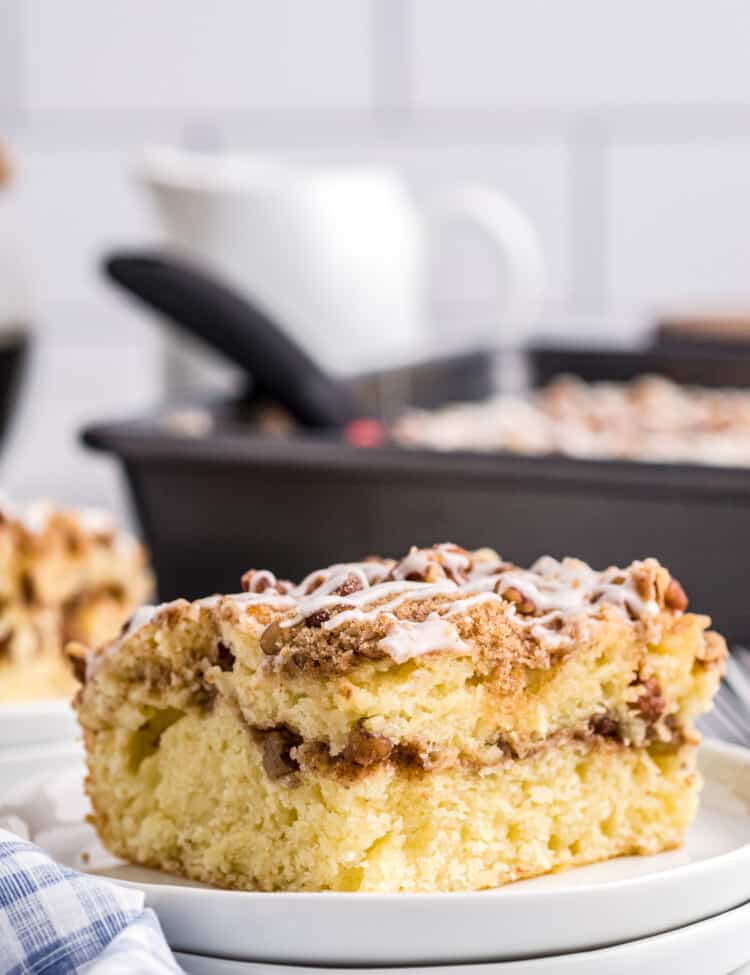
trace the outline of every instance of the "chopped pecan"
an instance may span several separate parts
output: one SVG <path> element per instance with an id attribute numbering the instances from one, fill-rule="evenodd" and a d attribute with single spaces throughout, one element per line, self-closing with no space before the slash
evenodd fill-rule
<path id="1" fill-rule="evenodd" d="M 655 595 L 655 573 L 647 566 L 641 566 L 640 568 L 633 570 L 632 575 L 633 586 L 637 594 L 643 601 L 647 602 L 653 600 Z"/>
<path id="2" fill-rule="evenodd" d="M 27 605 L 34 605 L 37 600 L 35 587 L 33 579 L 28 571 L 24 571 L 21 575 L 20 579 L 21 599 Z"/>
<path id="3" fill-rule="evenodd" d="M 393 746 L 391 740 L 384 736 L 371 734 L 359 729 L 351 732 L 342 757 L 347 761 L 363 767 L 369 767 L 385 760 L 390 756 Z"/>
<path id="4" fill-rule="evenodd" d="M 270 590 L 283 595 L 289 592 L 293 587 L 292 583 L 287 580 L 280 580 L 271 572 L 267 570 L 262 570 L 250 569 L 244 573 L 241 580 L 242 590 L 249 593 L 260 594 Z"/>
<path id="5" fill-rule="evenodd" d="M 65 654 L 71 666 L 74 676 L 79 683 L 84 684 L 86 680 L 87 659 L 88 655 L 88 648 L 81 643 L 71 642 L 65 648 Z"/>
<path id="6" fill-rule="evenodd" d="M 410 768 L 421 769 L 424 765 L 422 755 L 419 746 L 412 742 L 402 742 L 394 747 L 392 754 L 393 761 L 398 765 L 405 768 Z"/>
<path id="7" fill-rule="evenodd" d="M 620 739 L 620 730 L 619 723 L 612 716 L 605 712 L 592 716 L 589 721 L 589 729 L 593 734 L 603 738 Z"/>
<path id="8" fill-rule="evenodd" d="M 662 695 L 660 686 L 656 678 L 648 678 L 641 681 L 643 690 L 633 706 L 647 724 L 655 724 L 663 714 L 666 706 L 666 702 Z"/>
<path id="9" fill-rule="evenodd" d="M 224 642 L 218 641 L 216 649 L 216 661 L 220 669 L 225 672 L 230 672 L 234 669 L 235 655 Z"/>
<path id="10" fill-rule="evenodd" d="M 461 584 L 467 581 L 469 571 L 472 567 L 472 561 L 470 553 L 465 549 L 453 543 L 445 543 L 436 547 L 439 560 L 447 577 L 457 584 Z"/>
<path id="11" fill-rule="evenodd" d="M 277 620 L 269 624 L 264 630 L 260 638 L 260 646 L 263 653 L 270 656 L 278 654 L 281 650 L 285 642 L 285 634 L 280 622 Z"/>
<path id="12" fill-rule="evenodd" d="M 346 596 L 363 589 L 362 579 L 356 573 L 349 573 L 344 579 L 339 586 L 332 591 L 332 595 Z"/>
<path id="13" fill-rule="evenodd" d="M 415 553 L 410 553 L 393 567 L 389 575 L 393 580 L 403 580 L 415 582 L 435 582 L 446 577 L 446 573 L 443 567 L 431 553 L 425 554 L 422 560 L 415 557 Z"/>
<path id="14" fill-rule="evenodd" d="M 0 636 L 0 660 L 1 660 L 10 656 L 10 650 L 14 635 L 14 630 L 11 628 Z"/>
<path id="15" fill-rule="evenodd" d="M 331 614 L 329 610 L 321 609 L 309 615 L 304 621 L 305 625 L 312 628 L 318 628 L 322 626 L 322 624 L 331 618 Z"/>
<path id="16" fill-rule="evenodd" d="M 262 745 L 262 762 L 264 770 L 270 779 L 275 780 L 282 778 L 298 770 L 300 765 L 290 753 L 302 742 L 301 737 L 286 727 L 281 727 L 270 730 L 259 732 Z"/>
<path id="17" fill-rule="evenodd" d="M 535 603 L 525 595 L 516 587 L 512 586 L 503 588 L 501 579 L 496 588 L 498 594 L 508 601 L 514 604 L 519 613 L 527 615 L 533 614 L 536 609 Z"/>
<path id="18" fill-rule="evenodd" d="M 64 539 L 64 543 L 66 550 L 71 556 L 76 557 L 81 555 L 84 547 L 82 536 L 76 531 L 69 530 L 65 531 Z"/>
<path id="19" fill-rule="evenodd" d="M 666 588 L 664 595 L 664 604 L 667 609 L 682 612 L 686 610 L 688 606 L 688 598 L 683 588 L 677 579 L 672 578 Z"/>
<path id="20" fill-rule="evenodd" d="M 304 595 L 309 595 L 317 589 L 327 581 L 327 574 L 322 571 L 314 574 L 309 580 L 304 590 Z"/>

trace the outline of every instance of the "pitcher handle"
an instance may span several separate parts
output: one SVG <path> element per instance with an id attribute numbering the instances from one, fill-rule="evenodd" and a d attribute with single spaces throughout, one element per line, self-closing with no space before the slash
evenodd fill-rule
<path id="1" fill-rule="evenodd" d="M 447 192 L 434 201 L 432 209 L 433 223 L 441 223 L 447 220 L 459 220 L 477 226 L 493 247 L 497 258 L 507 276 L 507 295 L 499 319 L 514 332 L 517 339 L 525 338 L 538 318 L 545 290 L 544 263 L 537 233 L 524 213 L 516 204 L 499 192 L 489 187 L 466 185 Z"/>

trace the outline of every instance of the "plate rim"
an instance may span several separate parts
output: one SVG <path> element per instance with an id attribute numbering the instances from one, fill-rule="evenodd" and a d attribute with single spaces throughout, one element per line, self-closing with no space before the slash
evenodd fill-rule
<path id="1" fill-rule="evenodd" d="M 47 715 L 60 715 L 69 713 L 74 716 L 75 711 L 72 705 L 72 698 L 60 697 L 49 698 L 27 699 L 0 703 L 0 720 L 15 717 L 31 717 L 37 711 L 42 711 Z"/>
<path id="2" fill-rule="evenodd" d="M 515 965 L 533 962 L 539 963 L 551 958 L 588 961 L 609 961 L 619 952 L 662 945 L 703 928 L 747 914 L 750 919 L 750 899 L 730 909 L 662 932 L 602 947 L 562 953 L 557 955 L 487 961 L 418 965 L 413 964 L 397 966 L 375 965 L 370 970 L 373 975 L 384 975 L 391 972 L 395 975 L 408 975 L 420 973 L 431 975 L 445 971 L 447 975 L 458 970 L 464 975 L 468 967 L 487 973 L 502 965 Z M 282 975 L 290 975 L 298 969 L 301 975 L 306 972 L 330 975 L 358 975 L 362 970 L 360 966 L 335 966 L 319 964 L 301 965 L 284 962 L 261 961 L 202 955 L 199 953 L 174 949 L 173 953 L 178 961 L 182 958 L 212 960 L 271 969 Z"/>

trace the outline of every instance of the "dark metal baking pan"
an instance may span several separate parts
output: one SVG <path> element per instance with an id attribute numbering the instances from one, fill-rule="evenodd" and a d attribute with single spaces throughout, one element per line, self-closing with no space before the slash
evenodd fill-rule
<path id="1" fill-rule="evenodd" d="M 492 545 L 506 557 L 526 565 L 540 554 L 576 555 L 599 567 L 654 554 L 684 583 L 696 609 L 710 611 L 717 625 L 734 641 L 750 639 L 750 612 L 745 583 L 750 534 L 750 471 L 696 466 L 590 461 L 554 457 L 534 458 L 495 454 L 443 453 L 386 446 L 374 449 L 354 448 L 333 435 L 311 434 L 282 439 L 259 436 L 250 429 L 224 419 L 208 438 L 181 437 L 165 432 L 157 420 L 92 426 L 83 434 L 87 445 L 114 454 L 122 463 L 153 558 L 163 599 L 236 589 L 240 573 L 250 566 L 267 567 L 293 579 L 320 565 L 373 553 L 397 555 L 411 546 L 449 539 L 468 547 Z"/>

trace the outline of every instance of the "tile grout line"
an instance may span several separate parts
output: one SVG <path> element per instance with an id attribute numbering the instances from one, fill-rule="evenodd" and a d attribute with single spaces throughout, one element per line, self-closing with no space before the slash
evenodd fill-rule
<path id="1" fill-rule="evenodd" d="M 400 136 L 424 147 L 454 145 L 457 138 L 470 139 L 473 147 L 536 144 L 556 139 L 567 140 L 571 130 L 587 128 L 592 116 L 586 113 L 462 112 L 415 110 L 409 104 L 408 86 L 398 82 L 396 70 L 386 84 L 380 84 L 372 112 L 322 111 L 199 113 L 133 111 L 114 113 L 84 112 L 31 112 L 21 109 L 25 137 L 39 145 L 103 148 L 132 144 L 170 127 L 178 135 L 191 126 L 200 133 L 205 129 L 240 134 L 246 129 L 260 145 L 284 144 L 303 147 L 320 145 L 321 141 L 378 143 L 390 128 L 397 128 Z M 631 120 L 625 124 L 605 112 L 597 116 L 608 128 L 611 141 L 633 146 L 695 144 L 709 140 L 726 145 L 747 143 L 750 139 L 750 111 L 724 119 L 694 116 L 689 120 L 674 114 L 669 125 L 645 115 L 638 124 Z"/>

